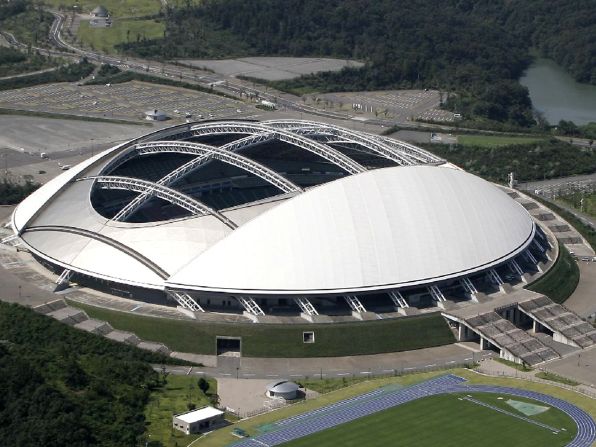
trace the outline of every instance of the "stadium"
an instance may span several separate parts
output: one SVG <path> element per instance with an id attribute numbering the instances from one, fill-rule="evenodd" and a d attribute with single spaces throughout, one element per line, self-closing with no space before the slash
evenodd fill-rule
<path id="1" fill-rule="evenodd" d="M 557 249 L 552 234 L 503 188 L 474 176 L 420 148 L 397 140 L 323 123 L 297 120 L 249 121 L 194 122 L 163 129 L 109 149 L 69 169 L 32 194 L 16 208 L 11 221 L 15 233 L 41 264 L 58 275 L 59 287 L 73 281 L 107 293 L 141 301 L 178 306 L 186 312 L 242 313 L 255 321 L 266 322 L 268 316 L 295 316 L 314 322 L 326 322 L 330 316 L 369 319 L 382 315 L 419 313 L 465 301 L 480 302 L 486 294 L 523 285 L 545 272 Z"/>

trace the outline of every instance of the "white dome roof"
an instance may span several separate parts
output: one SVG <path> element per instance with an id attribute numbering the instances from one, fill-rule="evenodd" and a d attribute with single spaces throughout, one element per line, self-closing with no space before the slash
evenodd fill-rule
<path id="1" fill-rule="evenodd" d="M 282 203 L 245 224 L 199 255 L 167 280 L 167 285 L 205 291 L 253 294 L 345 293 L 407 286 L 445 279 L 471 273 L 502 262 L 520 252 L 531 242 L 535 229 L 532 219 L 524 208 L 492 184 L 461 170 L 430 166 L 408 166 L 372 170 L 319 186 Z"/>

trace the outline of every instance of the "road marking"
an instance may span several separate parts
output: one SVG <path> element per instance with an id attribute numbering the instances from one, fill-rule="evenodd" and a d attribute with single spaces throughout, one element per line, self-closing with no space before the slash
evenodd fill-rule
<path id="1" fill-rule="evenodd" d="M 298 374 L 294 374 L 290 375 L 290 377 L 302 377 L 302 375 Z"/>
<path id="2" fill-rule="evenodd" d="M 350 373 L 336 373 L 337 376 L 345 376 L 350 375 Z"/>
<path id="3" fill-rule="evenodd" d="M 278 377 L 278 375 L 268 375 L 265 377 Z"/>
<path id="4" fill-rule="evenodd" d="M 383 370 L 383 372 L 394 372 L 394 370 L 392 369 L 387 369 Z"/>
<path id="5" fill-rule="evenodd" d="M 409 368 L 404 368 L 404 370 L 412 370 L 416 368 L 413 367 L 407 367 Z"/>
<path id="6" fill-rule="evenodd" d="M 429 364 L 431 365 L 426 365 L 426 367 L 433 367 L 437 365 L 435 364 Z"/>
<path id="7" fill-rule="evenodd" d="M 455 361 L 451 361 L 447 362 L 447 364 L 453 364 L 457 362 Z"/>
<path id="8" fill-rule="evenodd" d="M 256 375 L 251 373 L 245 373 L 247 374 L 243 374 L 243 376 L 248 377 L 252 377 Z"/>
<path id="9" fill-rule="evenodd" d="M 467 361 L 472 360 L 472 358 L 470 357 L 463 359 Z"/>
<path id="10" fill-rule="evenodd" d="M 133 312 L 137 310 L 138 310 L 138 309 L 143 307 L 142 305 L 138 305 L 132 309 L 131 308 L 131 312 Z"/>
<path id="11" fill-rule="evenodd" d="M 231 376 L 231 373 L 220 373 L 221 376 Z"/>
<path id="12" fill-rule="evenodd" d="M 361 371 L 360 374 L 371 374 L 371 372 L 369 371 Z"/>

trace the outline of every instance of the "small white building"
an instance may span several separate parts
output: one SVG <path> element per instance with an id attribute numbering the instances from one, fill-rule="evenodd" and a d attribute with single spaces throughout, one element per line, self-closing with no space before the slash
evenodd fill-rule
<path id="1" fill-rule="evenodd" d="M 274 110 L 276 109 L 276 104 L 270 101 L 266 100 L 261 100 L 261 105 L 264 107 Z"/>
<path id="2" fill-rule="evenodd" d="M 207 406 L 202 408 L 173 416 L 173 428 L 181 431 L 188 435 L 201 432 L 209 431 L 224 423 L 224 412 L 213 407 Z"/>
<path id="3" fill-rule="evenodd" d="M 167 119 L 168 119 L 168 117 L 164 112 L 157 109 L 153 109 L 145 112 L 145 117 L 147 120 L 158 121 L 163 121 Z"/>
<path id="4" fill-rule="evenodd" d="M 266 393 L 267 397 L 273 398 L 277 398 L 287 400 L 293 400 L 297 398 L 297 394 L 300 387 L 299 385 L 293 382 L 286 380 L 283 380 L 269 383 L 266 388 Z"/>

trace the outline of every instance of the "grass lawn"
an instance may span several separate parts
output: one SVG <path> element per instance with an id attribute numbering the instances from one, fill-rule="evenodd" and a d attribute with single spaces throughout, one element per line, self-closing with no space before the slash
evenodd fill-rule
<path id="1" fill-rule="evenodd" d="M 535 374 L 536 377 L 539 378 L 556 382 L 571 386 L 575 386 L 580 385 L 580 383 L 576 381 L 563 377 L 553 373 L 547 372 L 540 372 Z"/>
<path id="2" fill-rule="evenodd" d="M 596 217 L 596 192 L 586 193 L 577 192 L 572 194 L 561 196 L 558 199 L 578 210 L 583 212 L 593 217 Z M 581 201 L 583 198 L 583 207 Z"/>
<path id="3" fill-rule="evenodd" d="M 259 416 L 239 422 L 230 427 L 215 431 L 195 443 L 192 447 L 221 447 L 238 440 L 231 433 L 235 426 L 244 429 L 251 436 L 256 436 L 258 427 L 283 419 L 309 411 L 371 391 L 385 385 L 392 384 L 411 385 L 439 375 L 451 372 L 467 379 L 470 383 L 521 388 L 546 394 L 565 400 L 576 405 L 589 413 L 592 417 L 596 419 L 596 400 L 588 398 L 577 393 L 554 386 L 524 381 L 520 379 L 482 376 L 471 371 L 462 369 L 456 369 L 451 371 L 416 374 L 399 377 L 392 377 L 375 379 L 363 382 L 325 394 L 317 398 L 293 405 Z M 421 432 L 426 430 L 426 422 L 431 419 L 424 417 L 424 428 L 418 421 L 417 426 Z M 390 424 L 402 427 L 401 420 L 393 419 Z M 511 442 L 510 446 L 519 445 L 519 442 Z M 481 443 L 471 443 L 467 445 L 484 445 Z M 460 418 L 457 412 L 452 418 Z M 441 440 L 437 445 L 444 445 Z M 365 442 L 359 445 L 370 445 Z M 340 442 L 335 445 L 342 445 Z"/>
<path id="4" fill-rule="evenodd" d="M 469 135 L 458 135 L 458 143 L 465 146 L 497 147 L 517 144 L 532 143 L 546 139 L 543 137 L 509 136 L 487 135 Z"/>
<path id="5" fill-rule="evenodd" d="M 47 46 L 49 30 L 54 19 L 53 15 L 44 11 L 40 13 L 34 9 L 29 9 L 24 12 L 8 18 L 2 21 L 1 26 L 2 31 L 6 31 L 11 33 L 15 36 L 17 40 L 23 43 L 42 46 Z"/>
<path id="6" fill-rule="evenodd" d="M 152 393 L 148 404 L 145 408 L 145 416 L 147 423 L 147 430 L 145 434 L 147 441 L 160 441 L 165 447 L 185 446 L 200 435 L 187 435 L 172 428 L 172 415 L 188 411 L 187 403 L 192 403 L 198 408 L 210 404 L 209 399 L 198 387 L 198 378 L 194 376 L 186 376 L 168 375 L 167 384 L 161 389 Z M 207 379 L 210 385 L 207 394 L 217 393 L 217 382 L 213 379 Z"/>
<path id="7" fill-rule="evenodd" d="M 518 445 L 522 438 L 524 447 L 534 447 L 565 446 L 574 436 L 576 431 L 572 420 L 563 413 L 552 408 L 541 414 L 531 418 L 556 427 L 568 430 L 555 435 L 549 430 L 465 400 L 458 400 L 462 395 L 440 395 L 422 399 L 375 414 L 284 444 L 289 447 L 316 446 L 320 447 L 341 445 L 346 447 L 355 446 L 411 446 L 424 447 L 469 445 L 473 446 L 498 447 L 505 445 Z M 472 397 L 496 406 L 496 396 L 479 393 Z M 500 404 L 506 411 L 523 416 L 523 414 L 509 406 Z"/>
<path id="8" fill-rule="evenodd" d="M 527 287 L 527 289 L 546 295 L 555 302 L 562 303 L 571 295 L 577 286 L 580 276 L 579 269 L 576 262 L 571 256 L 565 247 L 559 243 L 559 257 L 553 267 L 544 275 L 539 279 Z"/>
<path id="9" fill-rule="evenodd" d="M 183 352 L 203 354 L 215 354 L 216 335 L 238 336 L 242 337 L 242 355 L 248 357 L 309 357 L 340 356 L 402 351 L 449 344 L 454 342 L 454 337 L 440 313 L 367 322 L 328 324 L 294 324 L 290 325 L 268 324 L 228 324 L 200 323 L 134 315 L 129 313 L 114 311 L 69 301 L 70 304 L 86 311 L 90 317 L 110 322 L 114 328 L 133 332 L 142 339 L 164 343 L 171 349 Z M 303 331 L 314 331 L 316 343 L 308 344 L 303 343 Z M 345 343 L 348 337 L 351 343 Z"/>
<path id="10" fill-rule="evenodd" d="M 114 47 L 118 44 L 127 42 L 129 40 L 132 42 L 140 38 L 150 39 L 163 37 L 165 27 L 164 23 L 153 20 L 127 19 L 115 19 L 111 27 L 103 28 L 94 28 L 90 26 L 88 21 L 81 21 L 80 26 L 78 30 L 77 37 L 82 43 L 94 49 L 107 53 L 115 53 L 116 51 Z"/>
<path id="11" fill-rule="evenodd" d="M 78 12 L 85 14 L 89 14 L 96 6 L 101 5 L 105 7 L 112 17 L 119 17 L 142 16 L 153 15 L 159 13 L 161 5 L 160 0 L 101 0 L 103 1 L 89 0 L 78 1 L 76 0 L 44 0 L 45 3 L 57 9 L 62 6 L 71 7 L 75 5 L 79 6 Z"/>

